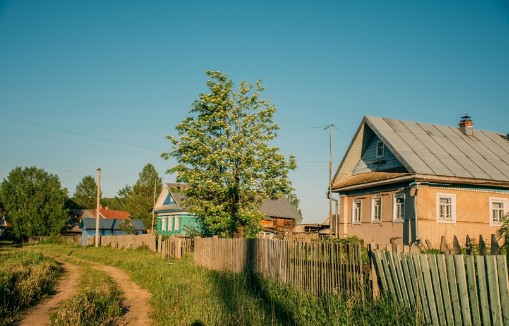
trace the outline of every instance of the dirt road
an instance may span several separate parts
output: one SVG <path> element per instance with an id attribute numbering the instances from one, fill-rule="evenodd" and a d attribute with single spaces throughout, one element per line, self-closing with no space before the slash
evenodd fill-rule
<path id="1" fill-rule="evenodd" d="M 124 293 L 125 297 L 123 304 L 127 312 L 122 317 L 118 324 L 121 325 L 154 325 L 153 321 L 149 316 L 151 308 L 150 303 L 152 294 L 139 286 L 129 278 L 128 274 L 120 269 L 111 266 L 88 262 L 94 268 L 103 271 L 113 279 Z M 54 257 L 62 264 L 66 272 L 64 276 L 60 281 L 57 287 L 57 293 L 45 300 L 28 313 L 22 321 L 12 324 L 23 326 L 48 325 L 50 321 L 50 316 L 63 301 L 69 299 L 75 294 L 78 287 L 80 276 L 80 270 L 79 266 L 67 262 L 63 262 Z"/>

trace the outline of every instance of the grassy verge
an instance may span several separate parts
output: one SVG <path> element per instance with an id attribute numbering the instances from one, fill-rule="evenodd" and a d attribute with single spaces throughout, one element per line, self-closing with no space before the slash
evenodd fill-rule
<path id="1" fill-rule="evenodd" d="M 158 325 L 261 325 L 412 325 L 419 324 L 413 311 L 397 304 L 391 300 L 370 301 L 362 303 L 358 298 L 349 298 L 341 296 L 332 296 L 325 298 L 319 298 L 301 293 L 278 283 L 254 276 L 240 274 L 210 271 L 202 268 L 195 267 L 191 256 L 187 256 L 180 260 L 163 260 L 157 255 L 146 250 L 119 250 L 108 248 L 87 248 L 45 245 L 38 248 L 56 253 L 78 257 L 84 259 L 117 266 L 127 271 L 136 283 L 147 289 L 153 294 L 152 303 L 154 310 L 152 317 Z"/>
<path id="2" fill-rule="evenodd" d="M 51 316 L 51 325 L 59 326 L 64 325 L 84 325 L 113 325 L 118 318 L 122 315 L 122 294 L 114 281 L 103 272 L 94 269 L 88 266 L 85 266 L 81 275 L 79 293 L 68 300 Z"/>
<path id="3" fill-rule="evenodd" d="M 63 269 L 53 260 L 45 257 L 39 253 L 10 249 L 0 251 L 0 325 L 8 324 L 20 316 L 23 311 L 37 303 L 44 296 L 54 291 L 54 287 L 58 279 L 62 275 Z"/>

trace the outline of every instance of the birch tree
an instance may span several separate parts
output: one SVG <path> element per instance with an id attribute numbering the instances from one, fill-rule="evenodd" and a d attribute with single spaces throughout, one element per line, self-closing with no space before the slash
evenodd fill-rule
<path id="1" fill-rule="evenodd" d="M 209 92 L 200 94 L 198 99 L 192 105 L 189 116 L 176 126 L 177 136 L 167 136 L 172 145 L 172 151 L 162 154 L 164 159 L 176 158 L 177 164 L 166 172 L 176 174 L 177 182 L 187 184 L 184 190 L 187 198 L 185 204 L 194 213 L 201 217 L 206 228 L 213 233 L 224 237 L 241 236 L 251 237 L 256 235 L 260 229 L 261 214 L 259 208 L 262 200 L 268 198 L 275 199 L 282 195 L 290 193 L 292 189 L 288 176 L 288 172 L 296 168 L 295 158 L 291 155 L 287 158 L 279 152 L 279 148 L 269 143 L 277 137 L 278 125 L 272 120 L 277 108 L 269 101 L 259 98 L 264 89 L 260 80 L 254 85 L 242 81 L 236 90 L 233 81 L 221 72 L 207 71 L 206 74 L 210 79 L 206 82 Z"/>

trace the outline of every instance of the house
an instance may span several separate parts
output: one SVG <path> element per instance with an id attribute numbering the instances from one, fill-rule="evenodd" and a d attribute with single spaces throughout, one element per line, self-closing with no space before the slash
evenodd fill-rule
<path id="1" fill-rule="evenodd" d="M 480 234 L 486 240 L 500 228 L 501 217 L 509 211 L 509 143 L 507 135 L 474 129 L 472 119 L 467 115 L 460 120 L 459 127 L 454 127 L 368 116 L 363 118 L 332 181 L 332 193 L 339 195 L 340 207 L 340 220 L 332 226 L 338 236 L 358 236 L 366 243 L 375 242 L 383 245 L 394 238 L 401 238 L 404 244 L 428 240 L 438 249 L 442 235 L 450 243 L 455 235 L 461 243 L 465 243 L 467 235 L 476 239 Z"/>
<path id="2" fill-rule="evenodd" d="M 181 190 L 186 185 L 170 183 L 166 183 L 163 187 L 162 191 L 157 200 L 154 211 L 157 217 L 157 234 L 187 236 L 188 230 L 198 228 L 200 224 L 196 215 L 190 213 L 184 202 L 185 196 Z M 262 201 L 260 211 L 266 216 L 260 221 L 266 236 L 271 237 L 278 231 L 291 231 L 295 225 L 295 221 L 300 217 L 298 210 L 292 206 L 285 196 L 276 200 L 266 200 Z"/>
<path id="3" fill-rule="evenodd" d="M 143 223 L 140 219 L 99 219 L 99 236 L 120 235 L 126 235 L 125 229 L 122 224 L 125 223 L 131 223 L 133 228 L 134 234 L 142 234 L 146 232 L 146 229 Z M 94 239 L 96 232 L 96 218 L 90 218 L 86 217 L 81 219 L 80 226 L 82 233 L 82 245 L 85 246 L 89 244 L 91 240 L 88 239 Z"/>

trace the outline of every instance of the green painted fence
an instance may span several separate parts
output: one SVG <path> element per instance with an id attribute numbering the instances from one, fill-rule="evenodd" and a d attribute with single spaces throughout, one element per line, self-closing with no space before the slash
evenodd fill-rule
<path id="1" fill-rule="evenodd" d="M 472 256 L 456 255 L 406 253 L 374 250 L 370 252 L 382 292 L 388 293 L 401 302 L 416 308 L 427 325 L 509 325 L 509 291 L 508 270 L 506 257 L 501 255 Z"/>

